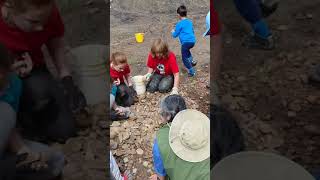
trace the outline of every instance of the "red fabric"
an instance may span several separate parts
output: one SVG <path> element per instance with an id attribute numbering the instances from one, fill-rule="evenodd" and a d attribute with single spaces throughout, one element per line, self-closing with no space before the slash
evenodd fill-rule
<path id="1" fill-rule="evenodd" d="M 42 31 L 34 32 L 25 32 L 15 27 L 8 26 L 0 15 L 0 42 L 4 44 L 9 50 L 13 55 L 18 56 L 25 52 L 29 53 L 32 59 L 33 63 L 35 67 L 45 64 L 43 53 L 41 49 L 41 46 L 47 43 L 51 39 L 58 37 L 63 37 L 64 33 L 64 25 L 58 9 L 55 5 L 49 18 L 47 23 Z M 3 5 L 3 1 L 0 5 L 0 9 Z M 1 9 L 0 14 L 2 14 Z"/>
<path id="2" fill-rule="evenodd" d="M 125 66 L 123 71 L 119 72 L 114 69 L 110 67 L 110 75 L 113 80 L 117 80 L 119 78 L 121 83 L 125 82 L 124 81 L 123 76 L 125 76 L 125 77 L 130 73 L 130 69 L 129 65 L 127 65 Z"/>
<path id="3" fill-rule="evenodd" d="M 175 54 L 172 52 L 170 52 L 169 55 L 168 59 L 161 59 L 153 58 L 150 52 L 147 62 L 147 66 L 150 68 L 154 69 L 156 73 L 163 75 L 171 75 L 179 72 L 178 64 L 177 63 Z"/>
<path id="4" fill-rule="evenodd" d="M 213 0 L 212 0 L 210 4 L 211 7 L 210 8 L 211 13 L 210 14 L 210 22 L 211 20 L 210 24 L 211 24 L 210 30 L 212 30 L 212 35 L 214 35 L 219 34 L 221 29 L 219 28 L 221 28 L 220 25 L 218 13 L 215 11 L 214 6 Z"/>

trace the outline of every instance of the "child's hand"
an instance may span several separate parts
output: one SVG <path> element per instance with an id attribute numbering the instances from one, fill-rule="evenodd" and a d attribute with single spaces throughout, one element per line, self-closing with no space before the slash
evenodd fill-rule
<path id="1" fill-rule="evenodd" d="M 119 78 L 113 82 L 116 86 L 119 86 L 121 82 Z"/>
<path id="2" fill-rule="evenodd" d="M 29 54 L 30 53 L 24 53 L 22 56 L 22 60 L 16 60 L 16 61 L 12 66 L 13 70 L 21 77 L 27 77 L 25 76 L 29 75 L 33 68 L 33 63 L 31 58 Z"/>

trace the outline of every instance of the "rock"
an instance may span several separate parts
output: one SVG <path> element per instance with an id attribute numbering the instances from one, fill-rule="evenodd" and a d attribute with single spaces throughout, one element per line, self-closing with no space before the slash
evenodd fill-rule
<path id="1" fill-rule="evenodd" d="M 287 115 L 288 113 L 288 117 L 293 118 L 291 117 L 296 117 L 296 112 L 290 111 L 288 111 Z"/>
<path id="2" fill-rule="evenodd" d="M 92 8 L 87 12 L 90 12 L 88 13 L 92 15 L 97 13 L 101 11 L 100 10 L 99 8 Z"/>
<path id="3" fill-rule="evenodd" d="M 113 127 L 117 127 L 121 126 L 121 123 L 119 121 L 115 121 L 110 125 Z"/>
<path id="4" fill-rule="evenodd" d="M 118 136 L 118 135 L 120 132 L 120 127 L 110 127 L 110 138 L 113 139 Z"/>
<path id="5" fill-rule="evenodd" d="M 304 125 L 304 130 L 308 133 L 314 135 L 320 135 L 320 128 L 318 126 L 314 125 L 306 125 L 305 127 Z"/>
<path id="6" fill-rule="evenodd" d="M 135 168 L 132 170 L 133 174 L 136 174 L 137 173 L 137 169 Z"/>
<path id="7" fill-rule="evenodd" d="M 237 76 L 237 81 L 240 82 L 242 82 L 246 80 L 246 77 L 244 76 L 239 76 L 238 78 Z"/>
<path id="8" fill-rule="evenodd" d="M 311 19 L 313 18 L 313 15 L 309 13 L 307 15 L 306 13 L 306 18 Z"/>
<path id="9" fill-rule="evenodd" d="M 100 121 L 99 120 L 98 125 L 101 129 L 107 129 L 109 127 L 109 123 L 106 121 Z"/>
<path id="10" fill-rule="evenodd" d="M 130 160 L 126 157 L 123 159 L 124 163 L 128 163 L 129 161 Z"/>
<path id="11" fill-rule="evenodd" d="M 288 108 L 291 110 L 295 112 L 300 112 L 301 110 L 302 109 L 299 101 L 293 101 L 293 102 L 289 104 Z"/>
<path id="12" fill-rule="evenodd" d="M 267 124 L 262 122 L 260 123 L 259 124 L 261 132 L 265 134 L 272 133 L 272 128 Z"/>
<path id="13" fill-rule="evenodd" d="M 281 25 L 277 27 L 277 30 L 282 31 L 288 30 L 288 26 L 286 25 Z"/>
<path id="14" fill-rule="evenodd" d="M 89 6 L 93 4 L 93 0 L 89 0 L 84 4 L 87 6 Z"/>
<path id="15" fill-rule="evenodd" d="M 148 167 L 149 163 L 146 161 L 144 161 L 143 164 L 144 167 Z"/>
<path id="16" fill-rule="evenodd" d="M 318 99 L 318 97 L 316 96 L 311 95 L 306 98 L 309 103 L 312 104 L 316 104 Z"/>
<path id="17" fill-rule="evenodd" d="M 139 149 L 136 150 L 136 151 L 138 155 L 141 155 L 145 152 L 143 150 L 139 148 Z"/>
<path id="18" fill-rule="evenodd" d="M 117 142 L 116 142 L 112 140 L 110 140 L 110 149 L 112 150 L 116 150 L 118 146 Z"/>

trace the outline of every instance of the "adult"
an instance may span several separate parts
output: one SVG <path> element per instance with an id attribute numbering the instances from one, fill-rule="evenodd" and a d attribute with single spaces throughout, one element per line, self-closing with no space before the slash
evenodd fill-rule
<path id="1" fill-rule="evenodd" d="M 160 104 L 160 113 L 161 121 L 164 125 L 159 130 L 156 135 L 156 139 L 154 140 L 153 151 L 154 168 L 157 173 L 149 178 L 155 180 L 158 178 L 161 180 L 168 178 L 172 180 L 177 180 L 186 179 L 191 180 L 206 179 L 210 179 L 210 122 L 208 117 L 200 112 L 195 110 L 186 109 L 186 105 L 184 99 L 178 95 L 170 95 L 163 99 Z"/>
<path id="2" fill-rule="evenodd" d="M 54 0 L 45 0 L 41 1 L 37 0 L 0 0 L 0 42 L 4 44 L 15 58 L 15 62 L 13 65 L 14 70 L 19 74 L 23 82 L 23 90 L 19 112 L 19 121 L 29 135 L 40 135 L 49 139 L 63 141 L 76 134 L 75 122 L 73 116 L 72 111 L 77 111 L 85 106 L 86 102 L 83 95 L 74 83 L 69 70 L 66 64 L 65 47 L 63 38 L 64 34 L 64 26 L 57 7 Z M 48 49 L 59 75 L 59 82 L 55 80 L 48 70 L 41 47 L 45 45 Z"/>
<path id="3" fill-rule="evenodd" d="M 264 18 L 269 16 L 277 9 L 278 3 L 279 2 L 267 2 L 264 0 L 234 0 L 236 7 L 243 18 L 249 23 L 250 23 L 252 30 L 252 34 L 248 35 L 243 43 L 243 45 L 249 48 L 259 49 L 266 50 L 271 50 L 275 48 L 274 37 L 273 39 L 272 33 L 264 19 Z"/>

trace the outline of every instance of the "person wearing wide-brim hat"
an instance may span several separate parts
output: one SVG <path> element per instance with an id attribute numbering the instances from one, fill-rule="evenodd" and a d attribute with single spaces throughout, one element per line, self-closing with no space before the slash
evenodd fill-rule
<path id="1" fill-rule="evenodd" d="M 162 121 L 165 123 L 157 132 L 153 148 L 154 168 L 157 173 L 149 178 L 152 179 L 160 179 L 181 180 L 185 179 L 192 180 L 210 180 L 210 120 L 206 115 L 196 110 L 186 109 L 185 101 L 180 95 L 170 95 L 161 101 L 160 106 L 160 113 Z"/>
<path id="2" fill-rule="evenodd" d="M 301 166 L 290 160 L 282 156 L 271 153 L 263 152 L 256 152 L 252 151 L 250 152 L 242 152 L 228 156 L 214 166 L 211 172 L 212 174 L 212 180 L 315 180 L 313 176 Z"/>

